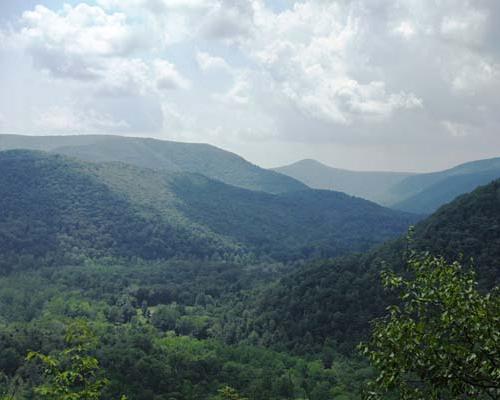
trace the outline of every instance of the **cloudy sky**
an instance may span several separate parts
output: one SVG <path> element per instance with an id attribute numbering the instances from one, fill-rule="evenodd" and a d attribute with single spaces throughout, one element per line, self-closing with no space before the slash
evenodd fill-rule
<path id="1" fill-rule="evenodd" d="M 233 151 L 265 168 L 311 157 L 337 167 L 368 170 L 403 170 L 426 171 L 439 169 L 473 159 L 500 156 L 500 1 L 494 0 L 87 0 L 62 2 L 53 0 L 0 0 L 0 132 L 38 134 L 110 133 L 194 142 L 206 142 Z"/>

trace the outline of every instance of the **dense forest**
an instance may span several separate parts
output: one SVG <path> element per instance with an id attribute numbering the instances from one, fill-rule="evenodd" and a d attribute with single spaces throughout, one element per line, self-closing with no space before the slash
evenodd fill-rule
<path id="1" fill-rule="evenodd" d="M 80 162 L 58 155 L 26 151 L 8 151 L 0 153 L 0 205 L 3 211 L 0 217 L 0 269 L 31 267 L 32 263 L 57 264 L 81 264 L 88 260 L 124 259 L 163 260 L 174 258 L 188 259 L 229 260 L 241 262 L 263 259 L 285 261 L 335 256 L 351 251 L 360 251 L 404 232 L 417 216 L 387 209 L 365 200 L 354 198 L 338 192 L 307 190 L 276 195 L 237 188 L 196 174 L 155 171 L 118 163 L 97 164 Z"/>
<path id="2" fill-rule="evenodd" d="M 367 336 L 371 326 L 370 321 L 383 315 L 386 308 L 394 299 L 384 292 L 379 274 L 384 268 L 402 272 L 405 264 L 405 255 L 409 247 L 419 251 L 429 251 L 433 254 L 441 255 L 450 261 L 461 259 L 465 265 L 474 270 L 481 290 L 487 291 L 499 285 L 500 253 L 500 181 L 497 180 L 467 195 L 462 196 L 442 208 L 429 218 L 416 225 L 410 243 L 403 237 L 383 245 L 364 254 L 346 256 L 332 260 L 310 264 L 287 275 L 254 299 L 253 310 L 249 313 L 247 304 L 240 304 L 251 316 L 241 324 L 243 335 L 256 335 L 261 343 L 267 345 L 274 344 L 283 349 L 295 350 L 302 354 L 323 350 L 323 346 L 332 347 L 346 354 L 352 353 L 357 343 Z M 265 333 L 270 324 L 281 336 L 270 337 Z"/>
<path id="3" fill-rule="evenodd" d="M 9 151 L 0 153 L 0 275 L 0 399 L 209 399 L 213 400 L 270 399 L 349 400 L 362 398 L 379 372 L 359 350 L 358 343 L 368 341 L 373 321 L 387 315 L 387 306 L 402 303 L 394 293 L 385 291 L 380 272 L 389 269 L 409 279 L 412 275 L 406 269 L 410 252 L 426 252 L 445 257 L 439 266 L 458 259 L 479 283 L 475 300 L 498 285 L 500 237 L 500 181 L 496 181 L 450 203 L 406 232 L 420 217 L 391 210 L 341 193 L 317 190 L 294 191 L 280 194 L 247 191 L 193 173 L 160 171 L 119 163 L 96 164 L 36 151 Z M 370 357 L 383 367 L 384 344 L 370 344 L 379 352 Z M 397 390 L 385 398 L 399 398 Z M 438 265 L 432 260 L 421 265 Z"/>

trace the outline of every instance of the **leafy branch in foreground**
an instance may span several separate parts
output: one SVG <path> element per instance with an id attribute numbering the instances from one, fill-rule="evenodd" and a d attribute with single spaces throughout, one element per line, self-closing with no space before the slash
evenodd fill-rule
<path id="1" fill-rule="evenodd" d="M 63 400 L 100 400 L 103 390 L 108 384 L 108 379 L 100 377 L 99 361 L 89 353 L 97 346 L 97 339 L 85 321 L 76 321 L 69 325 L 65 338 L 67 348 L 55 356 L 42 354 L 37 352 L 28 352 L 27 361 L 36 360 L 41 361 L 45 382 L 34 389 L 40 399 Z M 123 396 L 120 400 L 127 400 Z"/>
<path id="2" fill-rule="evenodd" d="M 402 400 L 452 399 L 469 397 L 500 399 L 500 299 L 498 287 L 486 295 L 478 292 L 473 272 L 463 270 L 458 262 L 448 263 L 443 259 L 424 254 L 411 253 L 407 264 L 413 277 L 409 280 L 386 271 L 382 277 L 385 288 L 397 289 L 400 293 L 400 304 L 389 307 L 389 315 L 375 322 L 371 342 L 359 345 L 361 352 L 368 357 L 379 373 L 375 381 L 371 382 L 367 399 L 379 399 L 389 392 L 396 392 Z"/>

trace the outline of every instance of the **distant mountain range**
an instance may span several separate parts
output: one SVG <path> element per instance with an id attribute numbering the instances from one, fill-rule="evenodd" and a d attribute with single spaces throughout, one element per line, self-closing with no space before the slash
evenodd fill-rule
<path id="1" fill-rule="evenodd" d="M 395 172 L 370 172 L 352 171 L 333 168 L 314 160 L 303 160 L 290 165 L 273 169 L 276 171 L 294 178 L 313 188 L 322 189 L 338 190 L 353 195 L 368 199 L 392 208 L 420 214 L 429 214 L 435 211 L 441 206 L 451 201 L 458 196 L 471 191 L 500 177 L 500 158 L 493 158 L 466 163 L 447 170 L 431 173 L 416 174 Z"/>
<path id="2" fill-rule="evenodd" d="M 500 178 L 500 158 L 493 158 L 465 163 L 450 169 L 433 173 L 420 174 L 408 177 L 395 185 L 390 189 L 391 196 L 400 199 L 389 205 L 393 208 L 412 212 L 423 213 L 431 213 L 438 209 L 442 205 L 451 201 L 461 194 L 471 192 L 479 186 L 487 184 L 496 179 Z"/>
<path id="3" fill-rule="evenodd" d="M 0 135 L 0 150 L 21 149 L 41 150 L 73 157 L 84 161 L 99 162 L 111 162 L 116 161 L 160 171 L 198 173 L 230 185 L 251 190 L 277 194 L 304 190 L 308 188 L 332 190 L 363 198 L 394 209 L 419 214 L 430 214 L 459 195 L 473 190 L 480 185 L 486 184 L 500 177 L 500 158 L 476 161 L 463 164 L 447 170 L 431 173 L 424 173 L 353 171 L 330 167 L 314 160 L 303 160 L 290 165 L 269 170 L 258 167 L 235 154 L 207 144 L 184 143 L 144 138 L 138 138 L 104 135 L 42 136 Z"/>
<path id="4" fill-rule="evenodd" d="M 405 179 L 413 175 L 412 173 L 390 172 L 370 172 L 354 171 L 330 167 L 315 160 L 309 159 L 305 159 L 289 165 L 272 169 L 275 171 L 294 178 L 302 182 L 312 188 L 319 189 L 334 190 L 344 192 L 354 196 L 361 197 L 382 204 L 389 205 L 397 198 L 391 199 L 390 192 L 391 188 Z"/>
<path id="5" fill-rule="evenodd" d="M 234 186 L 271 193 L 281 193 L 307 189 L 306 185 L 285 175 L 258 167 L 235 154 L 207 144 L 184 143 L 152 139 L 102 135 L 43 136 L 0 135 L 0 150 L 25 149 L 48 151 L 73 157 L 86 161 L 103 162 L 118 161 L 137 166 L 170 172 L 185 172 L 198 173 Z"/>
<path id="6" fill-rule="evenodd" d="M 279 194 L 273 194 L 239 188 L 194 173 L 157 171 L 120 163 L 93 163 L 80 161 L 60 155 L 27 150 L 0 151 L 0 269 L 20 264 L 30 265 L 42 261 L 51 264 L 69 264 L 104 258 L 158 260 L 173 258 L 201 259 L 210 258 L 234 260 L 251 257 L 279 260 L 287 260 L 334 256 L 353 251 L 361 251 L 404 232 L 418 218 L 414 215 L 385 208 L 374 203 L 338 192 L 309 189 Z"/>

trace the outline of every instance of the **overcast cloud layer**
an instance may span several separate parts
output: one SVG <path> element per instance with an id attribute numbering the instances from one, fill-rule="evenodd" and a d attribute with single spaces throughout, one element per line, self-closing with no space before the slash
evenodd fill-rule
<path id="1" fill-rule="evenodd" d="M 275 166 L 304 158 L 315 158 L 334 166 L 345 168 L 430 171 L 473 159 L 500 156 L 500 2 L 496 0 L 308 0 L 302 1 L 268 0 L 92 0 L 77 2 L 1 0 L 0 11 L 0 132 L 38 134 L 112 133 L 185 141 L 206 142 L 231 150 L 262 166 Z"/>

